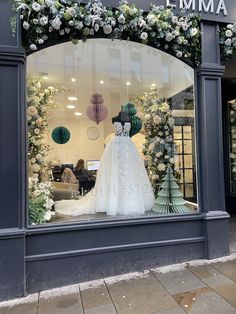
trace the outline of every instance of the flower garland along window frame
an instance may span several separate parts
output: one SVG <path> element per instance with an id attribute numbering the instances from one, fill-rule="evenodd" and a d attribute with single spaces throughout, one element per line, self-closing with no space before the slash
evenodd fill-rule
<path id="1" fill-rule="evenodd" d="M 54 41 L 63 42 L 70 40 L 76 44 L 80 38 L 84 41 L 90 38 L 105 38 L 130 40 L 148 45 L 166 52 L 189 64 L 193 67 L 199 65 L 201 55 L 200 36 L 201 38 L 200 25 L 200 16 L 191 14 L 186 15 L 183 13 L 175 15 L 172 9 L 161 6 L 151 5 L 149 12 L 145 12 L 134 5 L 130 5 L 127 1 L 122 0 L 119 4 L 117 8 L 111 8 L 104 5 L 98 0 L 94 0 L 90 1 L 86 4 L 81 4 L 76 0 L 12 0 L 14 8 L 22 21 L 23 35 L 23 44 L 28 54 L 48 46 Z"/>

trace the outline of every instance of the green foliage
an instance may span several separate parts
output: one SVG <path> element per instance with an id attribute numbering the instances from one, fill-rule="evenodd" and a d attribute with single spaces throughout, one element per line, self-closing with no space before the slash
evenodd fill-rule
<path id="1" fill-rule="evenodd" d="M 162 180 L 166 173 L 167 165 L 172 164 L 175 169 L 175 161 L 174 156 L 175 152 L 175 148 L 173 136 L 174 126 L 175 121 L 172 116 L 172 112 L 169 105 L 165 100 L 160 98 L 156 88 L 151 88 L 150 91 L 141 96 L 137 96 L 133 101 L 137 104 L 143 120 L 144 122 L 145 140 L 143 152 L 146 164 L 148 174 L 154 189 L 155 196 L 157 196 Z M 178 172 L 174 170 L 176 177 L 180 176 Z"/>

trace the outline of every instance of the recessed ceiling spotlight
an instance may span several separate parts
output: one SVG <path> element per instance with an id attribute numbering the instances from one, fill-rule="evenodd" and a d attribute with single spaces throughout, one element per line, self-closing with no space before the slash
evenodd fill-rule
<path id="1" fill-rule="evenodd" d="M 104 81 L 102 80 L 100 80 L 100 84 L 103 85 L 104 83 Z"/>
<path id="2" fill-rule="evenodd" d="M 77 97 L 73 96 L 70 96 L 69 95 L 68 100 L 73 101 L 77 101 Z"/>
<path id="3" fill-rule="evenodd" d="M 75 106 L 73 105 L 67 105 L 67 108 L 70 109 L 75 109 Z"/>
<path id="4" fill-rule="evenodd" d="M 153 82 L 152 87 L 156 87 L 156 84 L 154 83 Z"/>
<path id="5" fill-rule="evenodd" d="M 72 83 L 73 82 L 76 82 L 76 79 L 75 78 L 71 78 Z"/>
<path id="6" fill-rule="evenodd" d="M 129 86 L 132 84 L 130 82 L 126 82 L 126 85 Z"/>
<path id="7" fill-rule="evenodd" d="M 81 116 L 83 114 L 79 112 L 77 112 L 73 113 L 77 116 Z"/>

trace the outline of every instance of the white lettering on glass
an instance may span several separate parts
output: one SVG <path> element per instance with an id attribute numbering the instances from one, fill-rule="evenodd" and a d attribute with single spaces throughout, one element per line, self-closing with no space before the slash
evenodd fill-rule
<path id="1" fill-rule="evenodd" d="M 200 0 L 199 1 L 199 10 L 200 12 L 204 11 L 205 13 L 210 12 L 210 13 L 214 13 L 214 4 L 213 0 L 207 0 L 208 1 L 207 5 L 205 2 L 206 0 Z"/>
<path id="2" fill-rule="evenodd" d="M 225 5 L 224 0 L 220 0 L 216 11 L 217 16 L 220 12 L 221 10 L 226 17 L 227 15 L 227 10 Z"/>

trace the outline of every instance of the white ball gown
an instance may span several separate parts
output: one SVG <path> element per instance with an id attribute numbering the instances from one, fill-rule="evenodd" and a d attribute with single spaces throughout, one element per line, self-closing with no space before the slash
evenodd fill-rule
<path id="1" fill-rule="evenodd" d="M 142 215 L 147 211 L 152 209 L 155 200 L 153 190 L 142 160 L 135 145 L 129 136 L 129 132 L 131 128 L 131 124 L 127 122 L 123 125 L 119 122 L 114 122 L 115 136 L 107 145 L 102 156 L 94 189 L 82 198 L 78 200 L 64 200 L 55 202 L 55 211 L 59 214 L 73 216 L 77 216 L 86 214 L 105 213 L 112 216 L 131 216 Z"/>

